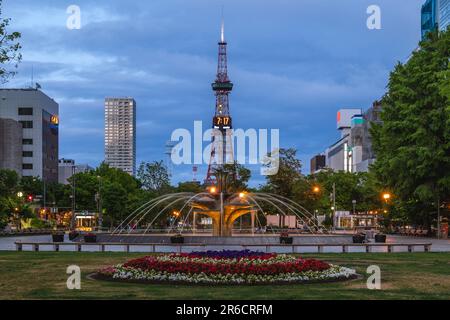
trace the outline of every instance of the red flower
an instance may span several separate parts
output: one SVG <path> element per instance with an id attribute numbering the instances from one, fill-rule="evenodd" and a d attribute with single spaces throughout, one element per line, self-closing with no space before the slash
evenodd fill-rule
<path id="1" fill-rule="evenodd" d="M 200 273 L 213 274 L 248 274 L 273 275 L 283 273 L 288 273 L 310 271 L 322 271 L 328 269 L 330 265 L 322 261 L 311 259 L 297 259 L 291 262 L 280 262 L 256 264 L 249 263 L 244 263 L 240 258 L 234 263 L 220 263 L 221 259 L 214 258 L 215 262 L 204 262 L 192 261 L 192 256 L 182 254 L 180 255 L 172 255 L 169 257 L 187 257 L 190 262 L 169 261 L 161 261 L 156 258 L 151 256 L 138 259 L 132 260 L 124 264 L 124 267 L 139 269 L 145 271 L 155 270 L 156 271 L 174 273 L 183 273 L 196 274 Z"/>

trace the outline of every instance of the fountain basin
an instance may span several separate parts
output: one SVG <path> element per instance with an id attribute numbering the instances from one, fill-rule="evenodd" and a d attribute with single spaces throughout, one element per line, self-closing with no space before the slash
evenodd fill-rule
<path id="1" fill-rule="evenodd" d="M 275 245 L 280 243 L 279 236 L 277 235 L 241 235 L 229 237 L 225 237 L 205 235 L 188 235 L 184 235 L 184 244 L 198 244 L 221 245 Z M 156 243 L 167 244 L 171 243 L 171 235 L 167 234 L 115 234 L 99 233 L 97 236 L 97 242 L 126 243 Z M 293 244 L 341 244 L 352 243 L 352 235 L 340 234 L 306 234 L 298 235 L 292 234 L 289 236 L 293 238 Z"/>

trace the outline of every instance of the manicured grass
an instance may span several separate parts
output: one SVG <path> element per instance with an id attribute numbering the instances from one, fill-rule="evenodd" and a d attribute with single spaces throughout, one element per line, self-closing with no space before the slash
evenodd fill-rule
<path id="1" fill-rule="evenodd" d="M 87 275 L 102 267 L 124 262 L 131 258 L 144 256 L 143 254 L 108 253 L 30 252 L 0 252 L 0 299 L 240 299 L 409 299 L 450 299 L 450 253 L 412 253 L 384 254 L 380 253 L 368 254 L 309 254 L 303 256 L 317 258 L 333 263 L 354 268 L 365 278 L 346 282 L 299 285 L 230 287 L 224 286 L 149 285 L 100 281 L 87 279 Z M 67 290 L 66 285 L 66 267 L 73 264 L 79 266 L 82 271 L 81 290 Z M 381 268 L 382 290 L 367 290 L 366 285 L 366 268 L 370 265 L 377 265 Z"/>

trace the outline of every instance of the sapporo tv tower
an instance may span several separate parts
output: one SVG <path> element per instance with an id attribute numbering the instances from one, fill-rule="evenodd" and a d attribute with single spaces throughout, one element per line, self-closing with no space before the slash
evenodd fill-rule
<path id="1" fill-rule="evenodd" d="M 232 119 L 229 110 L 229 94 L 233 88 L 233 84 L 229 79 L 227 71 L 227 43 L 224 36 L 224 21 L 222 18 L 221 31 L 221 36 L 219 44 L 218 64 L 216 80 L 212 84 L 212 88 L 215 93 L 216 98 L 215 113 L 213 120 L 213 125 L 211 149 L 211 156 L 205 181 L 205 185 L 216 185 L 215 170 L 223 167 L 227 163 L 233 163 L 234 159 L 233 154 L 232 135 Z"/>

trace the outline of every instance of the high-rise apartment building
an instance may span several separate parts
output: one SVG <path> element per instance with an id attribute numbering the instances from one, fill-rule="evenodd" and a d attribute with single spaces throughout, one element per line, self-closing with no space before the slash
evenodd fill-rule
<path id="1" fill-rule="evenodd" d="M 136 169 L 136 101 L 132 98 L 105 98 L 105 162 L 114 168 L 120 169 L 132 175 L 135 175 Z"/>
<path id="2" fill-rule="evenodd" d="M 450 25 L 450 0 L 438 0 L 437 13 L 438 11 L 437 17 L 438 15 L 437 22 L 440 30 L 443 31 L 447 30 L 447 29 Z"/>
<path id="3" fill-rule="evenodd" d="M 58 182 L 58 154 L 59 142 L 58 137 L 59 115 L 59 106 L 55 101 L 39 90 L 30 88 L 31 89 L 0 89 L 0 168 L 11 169 L 16 171 L 21 176 L 28 176 L 39 177 L 45 181 L 54 182 Z"/>

